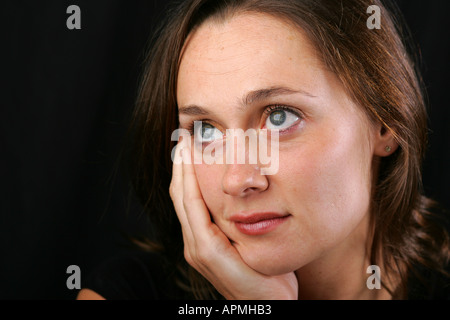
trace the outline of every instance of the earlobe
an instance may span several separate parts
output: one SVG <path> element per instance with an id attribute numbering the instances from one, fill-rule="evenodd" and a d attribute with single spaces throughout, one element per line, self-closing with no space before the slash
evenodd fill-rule
<path id="1" fill-rule="evenodd" d="M 374 154 L 381 157 L 387 157 L 391 155 L 397 150 L 398 146 L 399 146 L 392 133 L 390 129 L 388 129 L 383 126 L 378 130 L 377 130 L 374 148 Z"/>

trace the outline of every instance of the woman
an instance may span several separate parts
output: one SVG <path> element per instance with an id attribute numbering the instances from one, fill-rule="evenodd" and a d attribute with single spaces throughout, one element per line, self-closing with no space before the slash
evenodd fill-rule
<path id="1" fill-rule="evenodd" d="M 172 13 L 168 22 L 161 32 L 148 61 L 134 124 L 137 156 L 134 166 L 135 187 L 159 233 L 159 243 L 177 281 L 180 297 L 186 293 L 199 298 L 250 299 L 383 299 L 448 298 L 449 239 L 439 217 L 431 213 L 431 201 L 421 194 L 421 165 L 427 141 L 427 116 L 418 75 L 403 43 L 396 18 L 378 1 L 354 0 L 293 1 L 261 0 L 222 1 L 193 0 L 182 2 Z M 228 136 L 229 129 L 254 130 L 279 136 L 276 146 L 278 168 L 274 174 L 263 174 L 261 162 L 238 162 L 234 156 L 222 164 L 194 160 L 196 153 L 204 154 L 206 148 L 236 142 Z M 381 9 L 381 29 L 367 28 L 367 7 L 374 4 Z M 187 131 L 171 159 L 172 142 L 169 138 L 177 127 Z M 80 297 L 93 298 L 103 294 L 93 287 L 81 291 Z M 371 280 L 382 283 L 379 289 L 372 289 Z M 375 279 L 367 271 L 376 270 Z"/>

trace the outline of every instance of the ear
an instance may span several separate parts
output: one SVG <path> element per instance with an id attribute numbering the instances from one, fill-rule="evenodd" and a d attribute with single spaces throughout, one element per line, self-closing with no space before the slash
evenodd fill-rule
<path id="1" fill-rule="evenodd" d="M 390 130 L 380 124 L 377 129 L 375 133 L 374 146 L 374 155 L 382 157 L 386 157 L 391 155 L 397 150 L 399 146 L 395 139 Z"/>

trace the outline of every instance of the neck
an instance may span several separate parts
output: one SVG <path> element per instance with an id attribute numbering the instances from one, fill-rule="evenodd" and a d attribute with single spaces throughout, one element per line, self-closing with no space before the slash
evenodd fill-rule
<path id="1" fill-rule="evenodd" d="M 382 285 L 380 289 L 370 289 L 367 283 L 371 284 L 373 277 L 368 281 L 372 274 L 367 272 L 368 267 L 372 265 L 370 261 L 370 250 L 373 237 L 371 232 L 369 232 L 369 221 L 368 216 L 358 227 L 356 231 L 351 234 L 338 246 L 324 253 L 317 259 L 316 259 L 295 272 L 299 282 L 299 299 L 342 300 L 357 300 L 392 299 L 391 295 Z M 380 264 L 380 276 L 383 277 L 383 268 Z"/>

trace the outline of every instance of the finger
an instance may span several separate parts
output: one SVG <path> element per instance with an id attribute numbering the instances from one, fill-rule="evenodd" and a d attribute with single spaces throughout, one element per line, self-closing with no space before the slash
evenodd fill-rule
<path id="1" fill-rule="evenodd" d="M 174 204 L 176 210 L 182 207 L 183 191 L 183 182 L 182 165 L 181 161 L 182 157 L 181 156 L 183 145 L 180 141 L 176 146 L 172 170 L 172 179 L 170 185 L 170 195 Z M 177 214 L 182 213 L 177 210 Z"/>
<path id="2" fill-rule="evenodd" d="M 200 190 L 194 168 L 191 159 L 191 153 L 189 148 L 187 145 L 183 151 L 182 155 L 183 159 L 182 169 L 183 179 L 183 188 L 184 192 L 183 197 L 183 201 L 184 207 L 194 238 L 205 235 L 212 224 L 208 209 L 205 203 Z"/>
<path id="3" fill-rule="evenodd" d="M 175 209 L 178 218 L 180 222 L 182 228 L 183 238 L 185 246 L 190 247 L 193 242 L 193 237 L 183 204 L 183 197 L 184 192 L 182 166 L 182 158 L 181 154 L 184 146 L 187 142 L 180 141 L 176 146 L 174 159 L 172 173 L 172 180 L 170 186 L 170 195 L 172 199 Z"/>
<path id="4" fill-rule="evenodd" d="M 183 145 L 182 160 L 182 173 L 184 218 L 188 220 L 189 229 L 194 240 L 193 246 L 191 252 L 194 258 L 201 258 L 202 261 L 208 260 L 209 263 L 222 265 L 224 259 L 230 258 L 241 267 L 243 262 L 236 250 L 231 244 L 228 238 L 217 225 L 212 222 L 209 211 L 200 190 L 192 159 L 191 151 L 188 144 Z"/>

